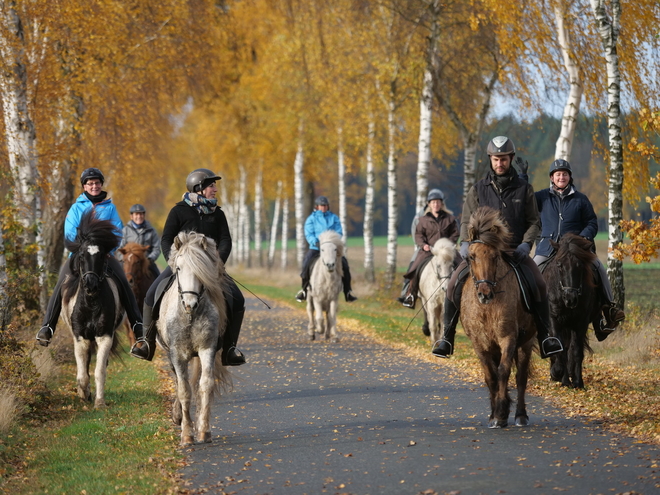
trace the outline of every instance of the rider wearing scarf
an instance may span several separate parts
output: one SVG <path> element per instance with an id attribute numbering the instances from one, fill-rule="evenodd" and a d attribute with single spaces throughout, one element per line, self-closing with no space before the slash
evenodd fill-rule
<path id="1" fill-rule="evenodd" d="M 218 205 L 215 196 L 217 191 L 216 182 L 220 177 L 209 169 L 197 169 L 190 173 L 186 181 L 188 190 L 181 199 L 169 212 L 161 239 L 161 246 L 164 257 L 168 261 L 174 240 L 179 233 L 194 231 L 213 239 L 216 243 L 221 260 L 226 263 L 232 248 L 232 242 L 227 221 L 224 213 Z M 226 366 L 237 366 L 245 363 L 245 355 L 236 347 L 245 311 L 245 302 L 242 294 L 231 277 L 228 277 L 227 283 L 230 295 L 227 299 L 228 321 L 222 344 L 222 363 Z M 155 351 L 156 321 L 153 317 L 153 309 L 155 302 L 156 291 L 161 281 L 169 278 L 173 275 L 169 264 L 152 284 L 145 297 L 143 309 L 144 325 L 147 330 L 145 337 L 136 343 L 131 351 L 134 356 L 151 361 Z"/>
<path id="2" fill-rule="evenodd" d="M 115 206 L 107 196 L 107 192 L 101 190 L 104 182 L 103 172 L 96 168 L 88 168 L 83 171 L 80 178 L 83 192 L 69 210 L 65 219 L 64 232 L 65 238 L 70 241 L 74 241 L 76 237 L 81 218 L 89 209 L 94 209 L 96 219 L 110 221 L 116 226 L 117 234 L 121 238 L 123 225 Z M 111 253 L 107 260 L 107 275 L 113 279 L 117 287 L 121 303 L 124 308 L 136 338 L 142 337 L 142 318 L 133 292 L 118 261 Z M 71 274 L 70 256 L 61 269 L 58 280 L 49 301 L 42 325 L 36 337 L 37 342 L 43 346 L 48 346 L 54 334 L 61 310 L 62 300 L 61 287 L 66 277 Z"/>

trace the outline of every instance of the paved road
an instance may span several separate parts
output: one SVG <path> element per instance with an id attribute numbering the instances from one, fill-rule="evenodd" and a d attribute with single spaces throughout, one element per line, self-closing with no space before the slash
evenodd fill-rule
<path id="1" fill-rule="evenodd" d="M 220 398 L 213 407 L 213 443 L 196 445 L 185 450 L 190 464 L 181 471 L 185 486 L 193 493 L 280 494 L 504 494 L 660 494 L 660 449 L 603 430 L 596 424 L 563 417 L 559 411 L 535 396 L 528 398 L 531 423 L 527 428 L 487 429 L 488 402 L 486 389 L 451 376 L 447 366 L 408 357 L 402 352 L 373 342 L 359 334 L 342 332 L 340 344 L 304 341 L 305 312 L 276 305 L 271 311 L 250 299 L 241 341 L 250 363 L 235 370 L 235 392 Z"/>

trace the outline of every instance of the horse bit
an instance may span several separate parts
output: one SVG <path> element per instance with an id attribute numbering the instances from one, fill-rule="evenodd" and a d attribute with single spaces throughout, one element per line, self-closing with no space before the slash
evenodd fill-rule
<path id="1" fill-rule="evenodd" d="M 497 280 L 493 281 L 486 279 L 477 280 L 472 271 L 470 264 L 469 258 L 466 258 L 467 263 L 470 268 L 470 274 L 477 289 L 479 284 L 484 283 L 488 284 L 494 290 L 497 285 L 499 281 L 503 280 L 513 269 L 513 265 L 512 267 L 511 264 L 509 270 Z M 478 239 L 476 240 L 470 241 L 470 243 L 478 243 L 487 244 L 483 241 Z M 504 292 L 503 290 L 499 292 Z"/>

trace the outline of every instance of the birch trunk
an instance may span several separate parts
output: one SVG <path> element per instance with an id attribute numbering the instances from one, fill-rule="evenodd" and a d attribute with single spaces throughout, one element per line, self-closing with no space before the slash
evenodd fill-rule
<path id="1" fill-rule="evenodd" d="M 306 219 L 304 215 L 303 178 L 304 163 L 303 140 L 303 125 L 301 121 L 299 128 L 299 138 L 298 147 L 294 163 L 294 201 L 296 228 L 296 256 L 298 265 L 301 269 L 305 253 L 306 241 L 304 233 L 304 223 Z"/>
<path id="2" fill-rule="evenodd" d="M 622 212 L 623 198 L 622 193 L 623 171 L 622 123 L 620 107 L 621 77 L 617 49 L 618 37 L 620 29 L 621 6 L 619 0 L 610 0 L 612 19 L 608 17 L 605 0 L 590 0 L 595 19 L 597 29 L 601 37 L 604 49 L 607 69 L 607 104 L 609 147 L 608 193 L 609 230 L 608 253 L 608 274 L 612 287 L 614 300 L 618 307 L 623 308 L 625 303 L 625 291 L 622 261 L 614 258 L 612 253 L 615 247 L 624 240 L 620 226 L 623 216 Z"/>
<path id="3" fill-rule="evenodd" d="M 428 190 L 428 176 L 431 160 L 432 113 L 432 101 L 433 95 L 432 91 L 433 83 L 433 78 L 431 69 L 427 68 L 424 73 L 424 79 L 420 104 L 420 125 L 418 149 L 418 162 L 416 178 L 417 195 L 416 196 L 416 207 L 415 211 L 420 211 L 425 207 Z"/>
<path id="4" fill-rule="evenodd" d="M 581 75 L 581 70 L 572 48 L 570 34 L 565 24 L 566 4 L 562 2 L 555 4 L 554 13 L 557 25 L 558 37 L 564 63 L 569 81 L 569 93 L 563 114 L 560 134 L 556 143 L 555 159 L 562 159 L 570 161 L 575 131 L 580 108 L 583 91 L 583 87 Z"/>
<path id="5" fill-rule="evenodd" d="M 3 234 L 2 234 L 4 226 L 0 224 L 0 332 L 4 332 L 11 321 L 11 312 L 9 304 L 8 285 L 8 278 L 5 253 L 5 248 Z"/>
<path id="6" fill-rule="evenodd" d="M 273 217 L 269 242 L 269 247 L 267 261 L 268 268 L 271 269 L 274 263 L 274 259 L 277 239 L 277 232 L 280 214 L 280 210 L 282 190 L 282 181 L 280 180 L 277 184 L 277 191 L 276 200 L 275 200 Z"/>
<path id="7" fill-rule="evenodd" d="M 260 166 L 255 182 L 254 214 L 254 245 L 255 263 L 259 268 L 263 267 L 262 250 L 261 222 L 263 211 L 263 176 L 262 169 Z"/>
<path id="8" fill-rule="evenodd" d="M 287 251 L 288 243 L 289 203 L 289 199 L 285 198 L 283 202 L 282 213 L 282 226 L 281 249 L 281 267 L 284 271 L 287 267 L 288 263 L 288 249 Z"/>
<path id="9" fill-rule="evenodd" d="M 241 233 L 242 241 L 241 245 L 242 251 L 242 261 L 247 267 L 251 267 L 250 252 L 250 217 L 247 199 L 247 170 L 242 165 L 240 172 L 240 191 L 241 195 L 240 200 L 240 207 L 239 212 L 242 226 Z"/>
<path id="10" fill-rule="evenodd" d="M 371 283 L 375 282 L 374 256 L 373 241 L 373 224 L 374 192 L 375 176 L 373 158 L 373 150 L 375 138 L 375 126 L 373 114 L 370 118 L 368 126 L 368 135 L 366 155 L 366 179 L 365 204 L 363 228 L 364 250 L 364 257 L 365 279 Z"/>
<path id="11" fill-rule="evenodd" d="M 342 241 L 345 246 L 347 237 L 346 218 L 346 198 L 345 175 L 345 168 L 343 142 L 343 131 L 341 127 L 339 127 L 338 132 L 338 186 L 339 208 L 339 213 L 340 223 L 342 230 Z"/>
<path id="12" fill-rule="evenodd" d="M 4 32 L 12 35 L 12 40 L 0 35 L 0 55 L 5 69 L 0 81 L 0 90 L 2 99 L 8 160 L 14 183 L 14 200 L 19 210 L 19 221 L 24 229 L 23 239 L 26 245 L 35 244 L 37 236 L 35 227 L 39 227 L 40 207 L 36 193 L 38 180 L 35 127 L 29 113 L 28 102 L 27 73 L 23 25 L 15 8 L 16 3 L 12 1 L 0 10 L 0 21 L 3 25 Z M 36 269 L 36 257 L 30 261 Z"/>
<path id="13" fill-rule="evenodd" d="M 395 105 L 394 94 L 390 94 L 390 98 L 388 106 L 388 161 L 387 172 L 388 198 L 387 263 L 385 281 L 385 286 L 387 289 L 391 288 L 395 278 L 397 263 L 397 234 L 398 215 L 397 192 L 397 177 L 396 136 Z"/>

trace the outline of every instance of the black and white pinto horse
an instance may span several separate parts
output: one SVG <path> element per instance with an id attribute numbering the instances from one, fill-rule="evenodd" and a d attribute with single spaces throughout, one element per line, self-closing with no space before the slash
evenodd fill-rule
<path id="1" fill-rule="evenodd" d="M 69 327 L 73 335 L 74 350 L 77 366 L 77 391 L 79 396 L 85 400 L 91 401 L 89 367 L 92 355 L 96 347 L 95 386 L 96 384 L 95 408 L 105 407 L 105 386 L 107 366 L 110 354 L 118 355 L 119 343 L 115 332 L 124 318 L 124 310 L 121 304 L 117 287 L 114 281 L 106 275 L 108 254 L 119 245 L 120 239 L 116 227 L 112 222 L 95 218 L 93 210 L 89 210 L 82 217 L 79 225 L 76 240 L 66 242 L 66 248 L 73 253 L 67 261 L 70 265 L 70 272 L 62 286 L 62 318 Z"/>
<path id="2" fill-rule="evenodd" d="M 218 346 L 227 324 L 225 267 L 219 256 L 214 240 L 195 232 L 181 232 L 176 238 L 168 261 L 176 279 L 164 294 L 161 303 L 158 324 L 158 342 L 165 349 L 175 376 L 176 396 L 172 411 L 172 418 L 175 424 L 181 424 L 181 445 L 191 445 L 194 441 L 194 432 L 198 442 L 211 442 L 210 425 L 210 407 L 214 392 L 231 386 L 230 374 L 222 365 Z M 191 415 L 192 393 L 196 393 L 196 424 L 194 429 Z"/>
<path id="3" fill-rule="evenodd" d="M 342 265 L 342 259 L 344 252 L 344 247 L 341 237 L 337 232 L 329 230 L 322 233 L 319 237 L 320 256 L 315 262 L 310 275 L 310 289 L 307 296 L 308 336 L 310 340 L 315 340 L 315 331 L 336 343 L 339 340 L 336 323 L 338 307 L 338 299 L 343 286 L 342 281 L 343 274 Z"/>

